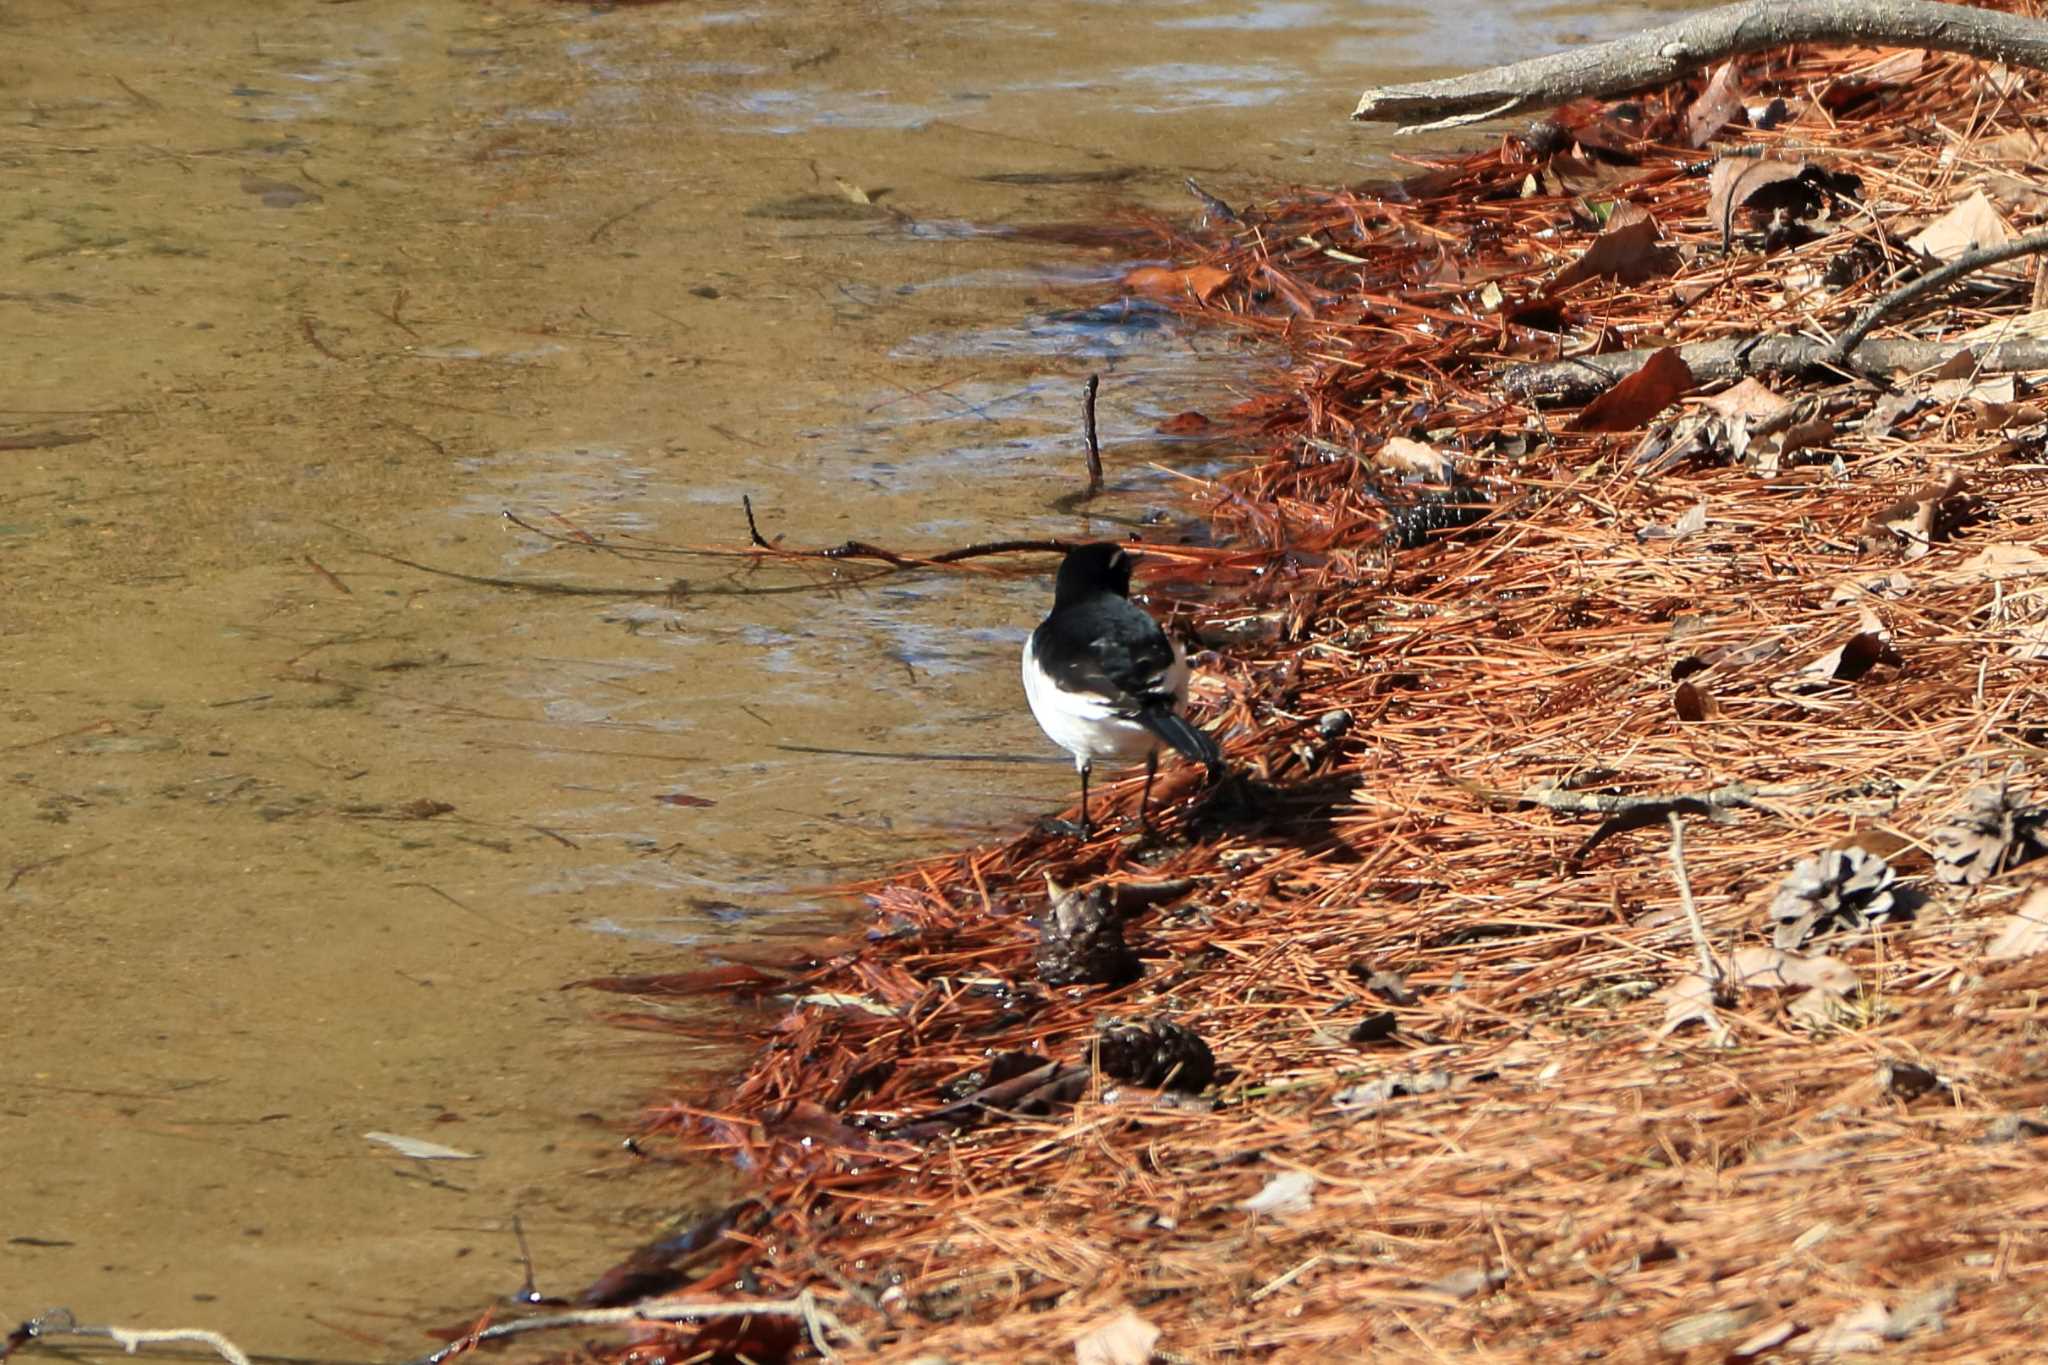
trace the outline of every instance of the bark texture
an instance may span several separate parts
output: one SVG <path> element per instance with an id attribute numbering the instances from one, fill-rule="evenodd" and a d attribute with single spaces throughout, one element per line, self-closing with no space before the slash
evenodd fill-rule
<path id="1" fill-rule="evenodd" d="M 1961 352 L 1970 352 L 1980 373 L 2016 373 L 2048 369 L 2048 340 L 2025 338 L 2002 342 L 1924 341 L 1883 339 L 1864 340 L 1855 352 L 1856 367 L 1865 372 L 1919 371 L 1939 365 Z M 1799 372 L 1829 364 L 1831 344 L 1802 336 L 1771 335 L 1691 344 L 1679 348 L 1680 355 L 1699 383 L 1735 381 L 1750 374 Z M 1641 367 L 1660 347 L 1509 367 L 1500 373 L 1500 388 L 1521 401 L 1572 402 L 1602 393 Z"/>
<path id="2" fill-rule="evenodd" d="M 1709 10 L 1623 39 L 1450 78 L 1367 89 L 1352 116 L 1356 121 L 1400 123 L 1402 133 L 1452 127 L 1591 96 L 1611 96 L 1676 80 L 1726 57 L 1797 43 L 1847 42 L 1952 52 L 2048 71 L 2048 25 L 2031 18 L 1926 0 L 1753 0 Z"/>

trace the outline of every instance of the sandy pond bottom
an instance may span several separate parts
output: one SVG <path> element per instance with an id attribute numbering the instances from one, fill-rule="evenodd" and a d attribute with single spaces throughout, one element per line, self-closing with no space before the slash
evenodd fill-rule
<path id="1" fill-rule="evenodd" d="M 1369 151 L 1339 118 L 1362 82 L 1435 60 L 1485 60 L 1556 41 L 1557 10 L 1496 8 L 1476 37 L 1401 10 L 1299 4 L 643 6 L 196 3 L 142 7 L 30 1 L 0 16 L 3 321 L 13 357 L 0 424 L 0 952 L 0 1314 L 12 1322 L 61 1303 L 87 1322 L 218 1327 L 260 1353 L 380 1360 L 420 1350 L 422 1320 L 459 1318 L 520 1287 L 519 1216 L 542 1292 L 571 1292 L 620 1250 L 716 1196 L 717 1173 L 646 1173 L 617 1144 L 636 1102 L 671 1072 L 730 1060 L 608 1028 L 567 980 L 700 961 L 720 943 L 814 930 L 833 916 L 806 887 L 1037 814 L 1071 795 L 1062 766 L 823 755 L 813 749 L 1044 755 L 1015 689 L 1014 651 L 1038 609 L 1040 584 L 908 581 L 854 594 L 741 594 L 724 566 L 566 550 L 504 521 L 688 544 L 739 542 L 744 492 L 772 534 L 917 546 L 1080 529 L 1053 501 L 1073 486 L 1078 385 L 1099 370 L 1115 491 L 1103 512 L 1133 521 L 1174 502 L 1162 461 L 1193 468 L 1224 453 L 1151 435 L 1161 418 L 1215 401 L 1244 363 L 1125 311 L 1074 313 L 1117 268 L 1102 254 L 1020 245 L 989 226 L 1093 217 L 1134 199 L 1185 211 L 1183 174 L 1234 200 L 1275 179 L 1343 179 Z M 590 597 L 513 593 L 395 565 L 376 550 L 455 571 L 620 589 Z M 479 1159 L 419 1163 L 364 1138 L 372 1130 L 431 1140 Z"/>

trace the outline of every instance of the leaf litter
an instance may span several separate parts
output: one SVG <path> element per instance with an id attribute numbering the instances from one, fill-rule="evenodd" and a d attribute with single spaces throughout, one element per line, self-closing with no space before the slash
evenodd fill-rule
<path id="1" fill-rule="evenodd" d="M 1168 548 L 1146 590 L 1207 640 L 1197 712 L 1242 776 L 1215 789 L 1165 770 L 1148 839 L 1112 817 L 1085 843 L 1043 830 L 934 858 L 862 887 L 875 927 L 789 961 L 774 995 L 735 977 L 765 1015 L 761 1049 L 732 1084 L 651 1107 L 636 1149 L 730 1155 L 747 1193 L 689 1235 L 655 1240 L 589 1293 L 812 1295 L 872 1359 L 1129 1359 L 1636 1359 L 1650 1342 L 1701 1361 L 1898 1349 L 1941 1363 L 2033 1354 L 2048 1277 L 2039 1144 L 2048 1138 L 2048 880 L 2034 854 L 2048 712 L 2048 492 L 2042 441 L 2005 426 L 1979 354 L 1934 377 L 1696 369 L 1683 348 L 1797 332 L 1833 336 L 1922 263 L 1893 246 L 1925 230 L 1928 253 L 1990 228 L 1952 217 L 1956 167 L 2025 175 L 2035 116 L 1967 58 L 1810 46 L 1645 95 L 1559 110 L 1554 131 L 1420 164 L 1404 182 L 1296 192 L 1235 218 L 1135 226 L 1128 287 L 1279 359 L 1264 391 L 1210 412 L 1206 437 L 1237 466 L 1202 486 L 1220 550 Z M 1517 395 L 1513 367 L 1646 345 L 1685 364 L 1566 413 Z M 2024 316 L 2032 297 L 1967 281 L 1886 319 L 1878 337 L 1940 343 Z M 686 1352 L 707 1326 L 641 1324 L 633 1358 Z M 2048 203 L 1989 205 L 2014 232 L 2036 231 Z M 1137 777 L 1098 784 L 1104 807 L 1135 808 Z M 1361 1047 L 1344 1030 L 1382 1011 L 1397 1025 Z M 1695 135 L 1724 153 L 1690 175 Z"/>

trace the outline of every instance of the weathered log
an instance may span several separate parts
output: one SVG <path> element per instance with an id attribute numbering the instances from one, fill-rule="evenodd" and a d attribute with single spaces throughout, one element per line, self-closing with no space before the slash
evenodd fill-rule
<path id="1" fill-rule="evenodd" d="M 1726 57 L 1808 42 L 1851 42 L 1952 52 L 2039 70 L 2048 70 L 2048 25 L 2032 18 L 1926 0 L 1751 0 L 1704 12 L 1615 41 L 1450 78 L 1367 89 L 1352 116 L 1353 120 L 1397 123 L 1405 133 L 1459 126 L 1589 96 L 1610 96 L 1674 81 Z"/>
<path id="2" fill-rule="evenodd" d="M 1989 374 L 2048 370 L 2048 339 L 2024 338 L 2010 341 L 1923 341 L 1890 339 L 1864 340 L 1855 353 L 1856 368 L 1867 372 L 1916 371 L 1935 367 L 1964 352 L 1971 354 L 1977 372 Z M 1684 345 L 1678 351 L 1697 381 L 1703 384 L 1734 381 L 1751 374 L 1802 372 L 1828 363 L 1830 343 L 1797 335 L 1763 335 Z M 1603 392 L 1641 367 L 1661 347 L 1511 366 L 1499 373 L 1499 385 L 1507 395 L 1521 401 L 1572 402 Z"/>

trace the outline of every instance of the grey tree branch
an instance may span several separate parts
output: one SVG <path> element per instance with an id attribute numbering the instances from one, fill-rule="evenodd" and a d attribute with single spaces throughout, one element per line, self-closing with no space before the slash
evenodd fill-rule
<path id="1" fill-rule="evenodd" d="M 1825 357 L 1826 364 L 1847 366 L 1859 345 L 1884 318 L 1915 299 L 1973 271 L 2019 257 L 2048 251 L 2048 233 L 2033 233 L 1997 246 L 1972 250 L 1894 290 L 1872 303 L 1836 341 Z"/>
<path id="2" fill-rule="evenodd" d="M 1616 41 L 1451 78 L 1367 89 L 1353 114 L 1353 120 L 1402 124 L 1401 132 L 1456 126 L 1590 96 L 1610 96 L 1672 81 L 1726 57 L 1798 43 L 1843 41 L 1952 52 L 2039 70 L 2048 69 L 2048 24 L 2026 17 L 1925 0 L 1752 0 L 1714 9 Z"/>
<path id="3" fill-rule="evenodd" d="M 2001 342 L 1925 341 L 1889 339 L 1864 339 L 1855 350 L 1854 367 L 1864 372 L 1916 371 L 1932 368 L 1965 351 L 1972 355 L 1981 374 L 2015 373 L 2048 369 L 2048 340 L 2027 338 Z M 1762 335 L 1680 346 L 1679 353 L 1698 382 L 1711 383 L 1737 380 L 1751 374 L 1798 373 L 1830 363 L 1831 343 L 1796 335 Z M 1656 352 L 1654 348 L 1609 353 L 1557 361 L 1514 365 L 1500 372 L 1499 385 L 1507 395 L 1522 401 L 1569 402 L 1596 396 L 1641 367 Z"/>

